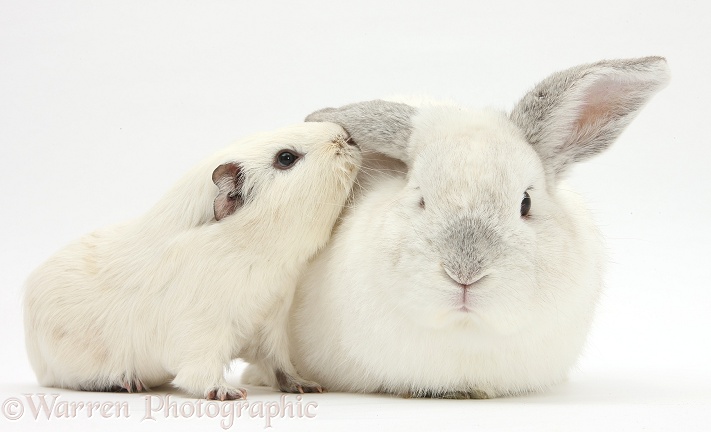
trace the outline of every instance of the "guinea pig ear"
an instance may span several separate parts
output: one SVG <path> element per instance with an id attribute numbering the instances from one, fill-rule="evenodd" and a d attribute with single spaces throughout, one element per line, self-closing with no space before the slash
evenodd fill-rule
<path id="1" fill-rule="evenodd" d="M 412 131 L 412 117 L 418 112 L 414 107 L 401 103 L 390 102 L 381 100 L 374 100 L 347 105 L 339 108 L 326 108 L 315 112 L 306 117 L 306 122 L 332 122 L 340 125 L 350 134 L 351 138 L 363 150 L 369 150 L 381 153 L 408 163 L 409 159 L 407 149 L 407 144 Z"/>
<path id="2" fill-rule="evenodd" d="M 244 202 L 242 192 L 244 181 L 242 172 L 242 168 L 238 163 L 230 162 L 219 166 L 213 171 L 212 180 L 218 187 L 218 194 L 214 201 L 214 211 L 215 219 L 218 221 L 234 213 L 236 209 L 242 206 Z"/>
<path id="3" fill-rule="evenodd" d="M 572 163 L 584 160 L 605 150 L 612 144 L 654 94 L 666 86 L 670 76 L 666 61 L 662 56 L 633 59 L 613 60 L 578 66 L 552 75 L 533 88 L 515 107 L 509 116 L 523 131 L 528 141 L 540 155 L 550 180 L 554 182 L 564 174 Z"/>

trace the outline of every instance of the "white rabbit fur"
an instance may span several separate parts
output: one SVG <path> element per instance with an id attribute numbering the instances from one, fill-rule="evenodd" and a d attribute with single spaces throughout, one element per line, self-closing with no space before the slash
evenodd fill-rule
<path id="1" fill-rule="evenodd" d="M 492 110 L 472 110 L 445 104 L 404 105 L 376 100 L 317 112 L 306 118 L 310 121 L 332 121 L 343 125 L 364 151 L 377 150 L 405 162 L 368 155 L 357 179 L 362 186 L 326 248 L 317 256 L 299 283 L 291 315 L 291 355 L 298 372 L 334 391 L 379 392 L 419 396 L 478 398 L 504 396 L 542 390 L 564 379 L 582 351 L 601 289 L 605 249 L 581 197 L 561 181 L 571 164 L 607 148 L 653 94 L 666 85 L 669 75 L 664 58 L 607 61 L 581 66 L 552 75 L 523 98 L 510 115 Z M 259 361 L 246 369 L 242 381 L 252 384 L 270 384 L 275 379 L 269 367 Z M 524 191 L 530 193 L 530 214 L 521 217 Z"/>
<path id="2" fill-rule="evenodd" d="M 306 123 L 248 137 L 206 159 L 189 173 L 143 217 L 129 223 L 99 230 L 62 249 L 32 274 L 26 284 L 25 305 L 26 340 L 30 361 L 41 385 L 88 390 L 137 390 L 171 381 L 174 385 L 192 395 L 214 399 L 244 398 L 244 390 L 231 387 L 224 380 L 224 370 L 233 358 L 262 359 L 283 372 L 278 387 L 286 391 L 321 391 L 317 384 L 300 379 L 288 358 L 286 321 L 297 279 L 309 259 L 328 241 L 334 224 L 350 192 L 361 161 L 360 150 L 346 142 L 347 134 L 340 126 L 330 123 Z M 219 214 L 222 189 L 226 184 L 243 201 L 233 214 Z M 277 169 L 275 157 L 284 149 L 302 155 L 289 169 Z M 212 180 L 211 173 L 219 175 L 218 165 L 240 170 Z"/>

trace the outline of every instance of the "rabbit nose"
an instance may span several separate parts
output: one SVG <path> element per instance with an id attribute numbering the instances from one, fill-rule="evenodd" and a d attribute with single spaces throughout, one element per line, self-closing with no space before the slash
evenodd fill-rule
<path id="1" fill-rule="evenodd" d="M 454 272 L 449 269 L 443 264 L 442 267 L 449 278 L 458 284 L 463 288 L 468 288 L 481 280 L 486 277 L 486 274 L 482 274 L 481 271 L 471 275 L 463 275 Z"/>

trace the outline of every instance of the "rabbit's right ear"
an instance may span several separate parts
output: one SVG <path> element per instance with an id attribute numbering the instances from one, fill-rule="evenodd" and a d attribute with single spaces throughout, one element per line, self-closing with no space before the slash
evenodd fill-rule
<path id="1" fill-rule="evenodd" d="M 241 165 L 233 162 L 229 162 L 219 166 L 213 171 L 212 180 L 218 187 L 218 194 L 214 201 L 213 207 L 215 219 L 218 221 L 234 213 L 236 209 L 242 206 L 244 202 L 244 198 L 242 192 L 244 181 Z"/>
<path id="2" fill-rule="evenodd" d="M 665 59 L 661 57 L 647 57 L 635 59 L 611 60 L 578 66 L 552 75 L 540 83 L 523 98 L 513 110 L 510 117 L 523 131 L 528 141 L 532 145 L 543 161 L 550 182 L 555 183 L 573 163 L 584 160 L 607 149 L 634 118 L 651 97 L 664 87 L 669 81 L 669 71 Z"/>
<path id="3" fill-rule="evenodd" d="M 338 108 L 326 108 L 315 112 L 306 117 L 306 122 L 331 122 L 341 125 L 350 135 L 354 142 L 364 150 L 372 150 L 403 161 L 408 164 L 409 160 L 407 149 L 407 144 L 412 131 L 412 117 L 418 112 L 414 107 L 401 103 L 390 102 L 381 100 L 355 103 Z"/>

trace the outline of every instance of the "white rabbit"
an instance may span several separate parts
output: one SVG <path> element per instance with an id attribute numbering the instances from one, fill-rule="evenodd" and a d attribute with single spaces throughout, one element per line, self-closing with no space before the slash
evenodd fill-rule
<path id="1" fill-rule="evenodd" d="M 364 161 L 359 178 L 363 185 L 328 244 L 305 272 L 297 290 L 291 317 L 291 354 L 298 373 L 334 391 L 381 392 L 417 396 L 472 398 L 494 397 L 542 390 L 562 380 L 581 353 L 601 289 L 604 258 L 602 242 L 580 197 L 561 182 L 571 165 L 607 149 L 643 106 L 669 80 L 669 73 L 663 57 L 607 61 L 577 67 L 551 75 L 525 96 L 509 114 L 491 110 L 475 111 L 451 105 L 426 104 L 416 107 L 400 103 L 373 101 L 317 111 L 306 120 L 341 123 L 363 150 L 376 150 L 406 163 Z M 242 381 L 253 384 L 270 384 L 275 378 L 267 365 L 259 362 L 247 368 Z M 407 174 L 393 174 L 398 168 Z"/>
<path id="2" fill-rule="evenodd" d="M 352 187 L 360 165 L 360 150 L 348 142 L 344 128 L 332 123 L 305 123 L 249 137 L 215 154 L 193 169 L 146 215 L 130 223 L 101 230 L 88 235 L 58 252 L 32 274 L 26 284 L 25 305 L 26 342 L 31 363 L 41 385 L 86 390 L 118 390 L 137 391 L 169 381 L 191 395 L 221 400 L 247 397 L 245 391 L 227 385 L 223 371 L 235 357 L 264 361 L 278 372 L 277 388 L 291 392 L 321 392 L 320 385 L 300 379 L 289 359 L 286 325 L 295 285 L 308 260 L 326 243 Z"/>

